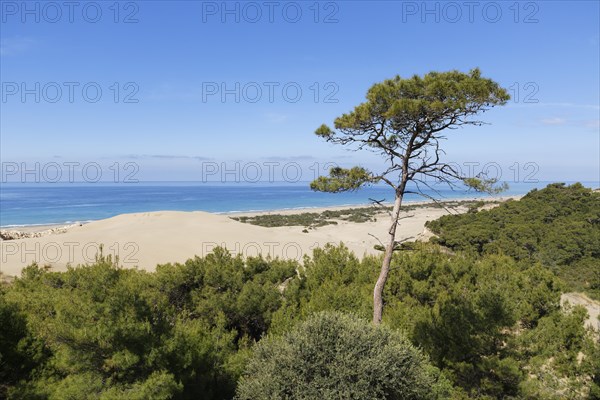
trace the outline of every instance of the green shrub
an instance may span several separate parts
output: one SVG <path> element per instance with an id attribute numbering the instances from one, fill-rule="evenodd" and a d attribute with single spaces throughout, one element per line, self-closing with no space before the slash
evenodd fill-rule
<path id="1" fill-rule="evenodd" d="M 447 394 L 449 386 L 436 369 L 429 365 L 425 356 L 398 333 L 383 327 L 376 327 L 365 321 L 351 315 L 328 312 L 315 314 L 289 332 L 279 337 L 270 337 L 259 342 L 238 387 L 237 400 L 269 400 L 286 399 L 290 400 L 371 399 L 435 399 Z"/>
<path id="2" fill-rule="evenodd" d="M 577 183 L 569 186 L 559 183 L 554 183 L 541 190 L 533 190 L 518 201 L 508 201 L 493 209 L 459 215 L 449 215 L 427 223 L 427 227 L 439 236 L 432 239 L 432 241 L 455 250 L 485 254 L 506 254 L 518 260 L 538 261 L 559 274 L 573 291 L 586 291 L 590 296 L 600 299 L 600 275 L 594 266 L 600 265 L 600 192 L 594 191 Z"/>

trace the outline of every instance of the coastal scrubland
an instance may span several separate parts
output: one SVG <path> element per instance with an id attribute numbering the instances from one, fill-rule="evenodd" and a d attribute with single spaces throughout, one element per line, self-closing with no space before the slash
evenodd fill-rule
<path id="1" fill-rule="evenodd" d="M 94 263 L 57 272 L 36 264 L 26 267 L 13 282 L 3 285 L 0 294 L 0 396 L 15 399 L 235 399 L 328 399 L 351 398 L 402 399 L 600 399 L 600 346 L 597 332 L 583 324 L 588 316 L 585 308 L 561 303 L 561 294 L 578 289 L 596 297 L 600 247 L 598 222 L 600 193 L 580 186 L 555 184 L 489 210 L 472 207 L 467 214 L 444 217 L 428 224 L 437 235 L 427 243 L 417 242 L 394 253 L 391 272 L 384 294 L 386 307 L 381 326 L 371 325 L 373 283 L 378 275 L 382 256 L 376 252 L 359 257 L 342 244 L 316 248 L 301 261 L 268 257 L 245 257 L 218 247 L 208 254 L 179 263 L 158 264 L 154 271 L 119 267 L 111 256 L 99 255 Z"/>
<path id="2" fill-rule="evenodd" d="M 328 225 L 336 225 L 341 221 L 345 221 L 357 223 L 374 222 L 381 218 L 388 218 L 388 220 L 393 207 L 379 204 L 375 204 L 369 207 L 359 207 L 345 208 L 337 210 L 326 210 L 318 212 L 304 212 L 291 214 L 271 213 L 266 213 L 253 215 L 233 216 L 231 218 L 240 222 L 267 227 L 296 226 L 302 226 L 308 229 L 312 229 Z M 404 212 L 427 208 L 435 207 L 447 209 L 456 209 L 459 207 L 466 207 L 471 211 L 488 204 L 489 205 L 498 204 L 499 200 L 472 200 L 466 200 L 446 201 L 435 203 L 430 202 L 411 204 L 411 203 L 406 204 L 401 208 Z"/>
<path id="3" fill-rule="evenodd" d="M 524 260 L 540 263 L 554 272 L 563 280 L 571 291 L 583 291 L 600 301 L 600 192 L 591 190 L 579 184 L 568 186 L 559 183 L 550 185 L 542 190 L 533 190 L 518 201 L 508 201 L 493 209 L 459 215 L 444 216 L 425 225 L 438 236 L 432 240 L 450 249 L 481 254 L 505 254 L 517 260 Z"/>

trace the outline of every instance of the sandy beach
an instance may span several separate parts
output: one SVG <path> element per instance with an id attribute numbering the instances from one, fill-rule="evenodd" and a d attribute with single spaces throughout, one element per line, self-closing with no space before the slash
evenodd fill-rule
<path id="1" fill-rule="evenodd" d="M 305 212 L 318 212 L 356 207 L 315 208 L 273 211 L 256 213 L 214 214 L 203 212 L 166 211 L 125 214 L 103 220 L 68 227 L 64 233 L 49 234 L 41 237 L 1 241 L 0 270 L 4 275 L 19 276 L 22 268 L 34 262 L 58 270 L 63 270 L 69 265 L 93 263 L 101 246 L 105 255 L 118 256 L 120 266 L 128 268 L 135 267 L 146 270 L 154 270 L 157 264 L 183 262 L 195 256 L 205 256 L 218 246 L 226 247 L 232 254 L 257 255 L 301 260 L 305 254 L 311 254 L 313 249 L 331 243 L 337 244 L 342 242 L 358 256 L 379 253 L 373 247 L 379 244 L 378 238 L 384 241 L 389 225 L 389 217 L 383 212 L 376 216 L 376 221 L 359 223 L 339 220 L 336 225 L 328 225 L 304 231 L 305 226 L 263 227 L 233 220 L 231 216 L 250 216 L 272 214 L 299 214 Z M 403 212 L 396 239 L 428 239 L 424 226 L 427 221 L 436 219 L 449 212 L 434 204 Z M 465 212 L 467 207 L 459 206 L 452 212 Z M 504 197 L 487 199 L 496 201 L 508 199 Z M 37 227 L 41 230 L 49 227 Z"/>

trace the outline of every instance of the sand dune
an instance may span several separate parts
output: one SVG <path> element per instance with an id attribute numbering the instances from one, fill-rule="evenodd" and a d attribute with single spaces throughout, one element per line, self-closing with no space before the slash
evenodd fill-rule
<path id="1" fill-rule="evenodd" d="M 300 260 L 304 254 L 310 254 L 315 247 L 331 243 L 343 242 L 359 256 L 376 253 L 373 247 L 380 242 L 370 234 L 383 239 L 390 224 L 387 215 L 381 215 L 376 222 L 360 223 L 340 221 L 338 225 L 329 225 L 302 233 L 303 227 L 286 227 L 266 228 L 232 220 L 228 215 L 220 215 L 203 212 L 188 212 L 164 211 L 158 212 L 127 214 L 70 228 L 64 233 L 35 238 L 5 241 L 0 243 L 0 269 L 4 275 L 19 275 L 22 268 L 34 262 L 59 270 L 65 269 L 68 264 L 75 265 L 93 262 L 101 244 L 104 254 L 118 255 L 120 266 L 153 270 L 157 264 L 172 262 L 183 262 L 196 255 L 203 256 L 209 253 L 217 246 L 224 246 L 235 254 L 241 253 L 247 257 L 260 253 L 274 257 Z M 446 210 L 431 207 L 418 209 L 404 213 L 413 217 L 402 220 L 398 230 L 398 239 L 414 237 L 423 232 L 425 222 L 445 214 Z"/>
<path id="2" fill-rule="evenodd" d="M 588 317 L 585 322 L 586 328 L 592 328 L 599 332 L 600 332 L 600 302 L 592 299 L 583 293 L 574 293 L 566 293 L 561 295 L 560 303 L 562 307 L 565 307 L 565 304 L 568 303 L 572 306 L 577 306 L 577 305 L 585 307 L 588 313 Z"/>

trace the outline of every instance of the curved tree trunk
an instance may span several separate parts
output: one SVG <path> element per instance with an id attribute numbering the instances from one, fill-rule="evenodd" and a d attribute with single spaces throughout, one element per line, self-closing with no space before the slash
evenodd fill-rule
<path id="1" fill-rule="evenodd" d="M 395 200 L 391 218 L 392 223 L 389 232 L 389 237 L 385 252 L 380 274 L 376 283 L 374 290 L 374 300 L 373 323 L 378 326 L 381 323 L 383 310 L 383 291 L 389 272 L 394 249 L 396 242 L 396 231 L 398 224 L 399 216 L 405 185 L 402 185 L 396 192 Z"/>

